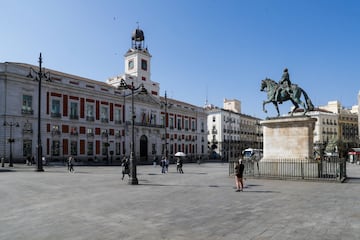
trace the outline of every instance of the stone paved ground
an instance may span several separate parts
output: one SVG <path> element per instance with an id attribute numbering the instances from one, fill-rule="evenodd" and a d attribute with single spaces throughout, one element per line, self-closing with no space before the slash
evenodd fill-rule
<path id="1" fill-rule="evenodd" d="M 208 163 L 203 165 L 189 164 L 184 165 L 184 174 L 176 174 L 175 165 L 171 165 L 169 174 L 161 175 L 159 167 L 147 166 L 138 166 L 139 186 L 128 185 L 126 181 L 121 181 L 120 167 L 76 167 L 75 175 L 68 173 L 64 167 L 45 167 L 45 172 L 35 172 L 32 168 L 22 165 L 17 165 L 10 171 L 0 170 L 0 240 L 47 240 L 69 239 L 73 240 L 114 239 L 147 239 L 152 240 L 167 239 L 172 240 L 205 239 L 250 239 L 255 240 L 310 239 L 329 240 L 348 239 L 354 240 L 360 238 L 360 205 L 359 201 L 360 185 L 359 178 L 354 178 L 345 184 L 335 183 L 310 182 L 252 179 L 247 179 L 245 192 L 234 192 L 234 180 L 228 176 L 228 164 Z M 355 177 L 360 176 L 360 166 L 349 165 L 348 175 Z"/>

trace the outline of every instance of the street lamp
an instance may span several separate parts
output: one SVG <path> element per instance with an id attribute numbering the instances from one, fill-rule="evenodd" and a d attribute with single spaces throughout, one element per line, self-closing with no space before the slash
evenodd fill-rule
<path id="1" fill-rule="evenodd" d="M 44 171 L 42 161 L 42 153 L 41 132 L 41 85 L 42 79 L 44 79 L 48 81 L 50 81 L 50 72 L 44 72 L 42 68 L 42 56 L 40 52 L 39 61 L 39 70 L 37 71 L 31 67 L 30 68 L 29 73 L 26 77 L 31 78 L 39 82 L 38 87 L 38 126 L 37 131 L 38 129 L 37 140 L 37 167 L 36 171 L 40 172 Z M 35 77 L 31 74 L 34 73 Z"/>
<path id="2" fill-rule="evenodd" d="M 165 137 L 164 135 L 165 142 L 165 158 L 168 159 L 168 148 L 167 144 L 168 146 L 167 139 L 167 116 L 168 104 L 166 90 L 165 92 L 165 102 L 163 103 L 165 108 L 164 126 Z"/>
<path id="3" fill-rule="evenodd" d="M 10 139 L 9 137 L 8 141 L 10 145 L 10 152 L 9 167 L 13 167 L 13 160 L 12 149 L 12 145 L 15 141 L 15 140 L 12 136 L 13 130 L 13 126 L 15 127 L 19 127 L 19 123 L 17 122 L 8 122 L 6 121 L 2 124 L 5 126 L 9 126 L 10 128 Z"/>
<path id="4" fill-rule="evenodd" d="M 134 92 L 140 89 L 141 89 L 139 93 L 142 94 L 147 94 L 147 90 L 145 88 L 143 84 L 141 84 L 137 87 L 135 89 L 133 81 L 130 86 L 126 83 L 124 79 L 121 79 L 118 89 L 123 90 L 127 89 L 131 90 L 131 102 L 132 122 L 131 143 L 130 164 L 130 176 L 128 184 L 135 185 L 139 184 L 138 183 L 136 168 L 135 149 L 134 129 L 135 125 L 135 119 L 136 117 L 134 109 Z"/>

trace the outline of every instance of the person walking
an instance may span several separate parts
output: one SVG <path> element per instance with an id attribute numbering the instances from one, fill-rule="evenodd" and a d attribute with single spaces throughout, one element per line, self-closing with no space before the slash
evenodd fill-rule
<path id="1" fill-rule="evenodd" d="M 123 168 L 122 171 L 122 180 L 123 180 L 125 175 L 127 174 L 130 178 L 130 169 L 129 158 L 124 157 L 122 163 Z"/>
<path id="2" fill-rule="evenodd" d="M 237 192 L 243 191 L 243 180 L 244 164 L 242 163 L 242 159 L 239 159 L 235 166 L 235 175 L 236 191 Z"/>
<path id="3" fill-rule="evenodd" d="M 157 157 L 155 155 L 153 158 L 153 166 L 156 167 L 157 163 Z"/>
<path id="4" fill-rule="evenodd" d="M 74 164 L 74 160 L 73 156 L 70 155 L 68 159 L 68 170 L 71 174 L 71 172 L 74 173 L 74 169 L 73 164 Z"/>
<path id="5" fill-rule="evenodd" d="M 169 164 L 169 160 L 165 155 L 165 172 L 168 173 Z"/>
<path id="6" fill-rule="evenodd" d="M 181 157 L 178 158 L 179 163 L 178 168 L 179 173 L 182 174 L 184 173 L 182 168 L 183 164 L 183 161 Z"/>
<path id="7" fill-rule="evenodd" d="M 179 172 L 180 161 L 180 157 L 177 157 L 177 163 L 176 161 L 177 168 L 177 172 Z"/>
<path id="8" fill-rule="evenodd" d="M 165 157 L 162 157 L 161 162 L 160 160 L 160 165 L 162 170 L 161 171 L 162 174 L 165 174 L 166 172 L 166 162 Z"/>

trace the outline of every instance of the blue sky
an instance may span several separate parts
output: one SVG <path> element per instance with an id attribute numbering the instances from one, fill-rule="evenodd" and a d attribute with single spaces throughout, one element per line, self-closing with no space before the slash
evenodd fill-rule
<path id="1" fill-rule="evenodd" d="M 329 101 L 338 100 L 346 107 L 356 106 L 359 89 L 360 67 L 360 1 L 354 0 L 199 0 L 139 0 L 135 1 L 115 0 L 1 0 L 0 62 L 23 62 L 37 65 L 39 53 L 42 52 L 44 67 L 100 81 L 124 72 L 124 55 L 131 45 L 131 35 L 138 22 L 145 35 L 145 43 L 153 57 L 151 62 L 152 80 L 160 83 L 161 95 L 166 91 L 169 97 L 203 107 L 206 99 L 212 104 L 222 107 L 224 98 L 241 100 L 243 113 L 262 118 L 276 115 L 273 105 L 267 105 L 268 114 L 262 113 L 262 103 L 267 97 L 265 93 L 259 91 L 261 80 L 268 76 L 278 82 L 284 68 L 288 68 L 292 82 L 301 86 L 309 95 L 315 106 L 324 105 Z M 284 103 L 280 108 L 281 114 L 286 112 L 291 108 L 291 103 Z"/>

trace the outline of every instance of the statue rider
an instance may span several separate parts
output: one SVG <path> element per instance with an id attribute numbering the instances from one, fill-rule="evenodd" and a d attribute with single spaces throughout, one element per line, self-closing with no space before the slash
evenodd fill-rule
<path id="1" fill-rule="evenodd" d="M 283 88 L 289 95 L 292 93 L 291 88 L 291 83 L 289 75 L 288 70 L 286 67 L 283 71 L 282 77 L 281 78 L 279 82 L 279 85 L 276 91 L 275 96 L 275 100 L 277 100 L 280 93 Z M 279 101 L 280 105 L 282 102 L 281 98 Z"/>

